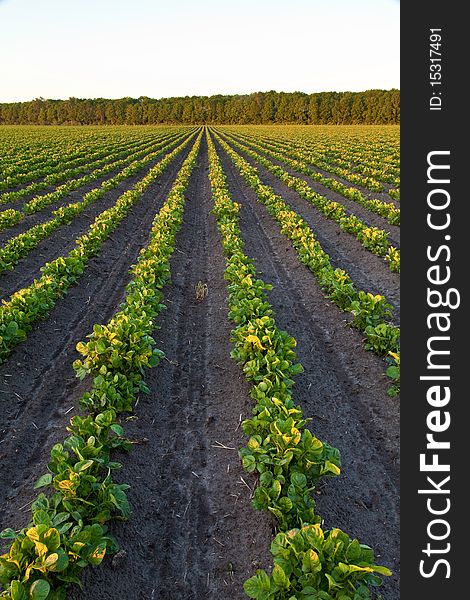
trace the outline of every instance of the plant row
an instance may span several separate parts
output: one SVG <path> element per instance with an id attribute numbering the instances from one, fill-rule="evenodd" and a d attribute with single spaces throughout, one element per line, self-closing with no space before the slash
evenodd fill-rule
<path id="1" fill-rule="evenodd" d="M 268 142 L 282 148 L 288 147 L 308 154 L 323 163 L 327 170 L 335 166 L 343 167 L 345 176 L 348 172 L 353 174 L 357 173 L 369 176 L 381 183 L 386 183 L 399 186 L 400 182 L 399 155 L 399 138 L 394 139 L 389 134 L 381 135 L 380 131 L 376 134 L 366 130 L 363 136 L 360 128 L 354 128 L 350 129 L 342 128 L 339 138 L 336 139 L 331 127 L 323 139 L 314 131 L 310 129 L 304 130 L 304 135 L 295 129 L 289 130 L 287 137 L 283 130 L 280 135 L 259 136 L 255 129 L 247 131 Z"/>
<path id="2" fill-rule="evenodd" d="M 341 143 L 332 146 L 328 143 L 325 158 L 324 157 L 326 170 L 331 170 L 329 166 L 331 162 L 336 163 L 343 164 L 343 158 L 347 158 L 349 162 L 348 169 L 351 170 L 351 164 L 353 169 L 361 170 L 361 166 L 365 165 L 364 169 L 368 169 L 370 165 L 376 165 L 376 176 L 380 181 L 384 181 L 396 187 L 387 190 L 387 194 L 395 200 L 400 201 L 400 176 L 399 159 L 400 155 L 399 144 L 396 144 L 394 152 L 390 153 L 390 140 L 380 137 L 375 143 L 371 143 L 370 134 L 366 134 L 366 139 L 363 139 L 355 148 L 353 139 L 349 138 L 341 140 Z M 312 147 L 312 140 L 307 138 L 307 147 Z M 301 148 L 305 147 L 300 143 Z"/>
<path id="3" fill-rule="evenodd" d="M 231 143 L 266 168 L 285 184 L 294 190 L 316 208 L 327 218 L 337 223 L 342 230 L 356 237 L 365 249 L 374 254 L 385 258 L 392 272 L 400 272 L 400 250 L 389 244 L 388 233 L 382 229 L 370 226 L 365 223 L 354 214 L 348 214 L 344 206 L 338 202 L 332 201 L 316 192 L 303 180 L 290 174 L 281 167 L 273 163 L 248 147 L 230 138 Z"/>
<path id="4" fill-rule="evenodd" d="M 114 205 L 97 216 L 85 234 L 76 240 L 76 247 L 64 257 L 60 257 L 48 263 L 41 268 L 42 276 L 29 286 L 14 293 L 8 301 L 4 301 L 0 308 L 0 362 L 5 361 L 14 346 L 25 340 L 29 331 L 38 320 L 46 318 L 56 303 L 80 277 L 85 270 L 90 258 L 99 253 L 103 243 L 122 221 L 153 181 L 158 178 L 189 142 L 189 137 L 184 142 L 153 167 L 146 176 L 119 197 Z"/>
<path id="5" fill-rule="evenodd" d="M 381 584 L 381 580 L 373 573 L 392 574 L 385 567 L 375 566 L 373 550 L 353 539 L 339 529 L 323 530 L 320 517 L 316 513 L 312 493 L 318 480 L 325 475 L 338 476 L 340 461 L 339 451 L 316 437 L 306 427 L 307 420 L 292 399 L 293 376 L 302 371 L 295 354 L 295 340 L 276 326 L 272 307 L 267 300 L 267 292 L 273 288 L 259 279 L 252 260 L 246 256 L 239 226 L 239 205 L 231 200 L 223 171 L 212 140 L 208 139 L 210 169 L 209 173 L 214 203 L 214 209 L 226 259 L 225 277 L 228 282 L 229 302 L 229 317 L 235 324 L 231 339 L 234 346 L 230 356 L 241 365 L 247 380 L 253 383 L 250 394 L 254 401 L 253 416 L 242 423 L 243 432 L 249 437 L 248 445 L 240 451 L 244 470 L 258 475 L 258 482 L 254 492 L 253 507 L 258 510 L 267 510 L 277 518 L 279 531 L 270 547 L 275 561 L 271 576 L 261 569 L 244 583 L 244 590 L 248 596 L 259 600 L 304 599 L 344 600 L 369 598 L 368 586 Z"/>
<path id="6" fill-rule="evenodd" d="M 181 225 L 185 201 L 184 194 L 198 154 L 202 134 L 200 134 L 182 167 L 164 205 L 154 220 L 149 245 L 140 252 L 138 260 L 131 270 L 132 278 L 126 289 L 125 301 L 108 324 L 94 326 L 88 342 L 78 344 L 77 349 L 84 358 L 73 363 L 78 377 L 92 376 L 93 386 L 80 400 L 86 415 L 73 417 L 67 429 L 70 434 L 63 443 L 53 446 L 47 473 L 38 479 L 36 487 L 45 489 L 32 504 L 32 520 L 27 527 L 18 532 L 8 529 L 1 536 L 13 540 L 8 551 L 0 557 L 0 581 L 6 590 L 0 596 L 13 600 L 65 600 L 68 586 L 73 583 L 80 585 L 80 575 L 85 567 L 98 565 L 107 553 L 117 550 L 117 544 L 107 531 L 106 524 L 111 518 L 127 518 L 131 510 L 126 494 L 129 485 L 113 483 L 112 472 L 121 466 L 110 454 L 117 449 L 126 450 L 132 447 L 118 421 L 119 413 L 132 411 L 138 393 L 148 391 L 143 380 L 144 370 L 159 363 L 163 355 L 156 347 L 152 334 L 156 326 L 155 319 L 164 307 L 162 288 L 170 279 L 169 261 L 174 249 L 176 234 Z"/>
<path id="7" fill-rule="evenodd" d="M 44 177 L 44 181 L 33 183 L 19 190 L 10 192 L 11 196 L 4 194 L 0 196 L 0 203 L 5 203 L 20 198 L 29 193 L 33 193 L 74 176 L 103 164 L 107 163 L 107 156 L 119 153 L 123 155 L 144 144 L 148 144 L 150 140 L 129 140 L 118 143 L 111 143 L 111 145 L 104 145 L 91 153 L 89 149 L 82 147 L 81 152 L 71 160 L 63 159 L 51 164 L 43 163 L 38 167 L 28 171 L 29 172 L 19 174 L 15 177 L 10 177 L 0 182 L 0 190 L 6 189 L 22 183 Z"/>
<path id="8" fill-rule="evenodd" d="M 52 212 L 53 218 L 32 227 L 14 237 L 10 238 L 0 250 L 0 274 L 12 268 L 44 239 L 51 235 L 58 228 L 64 224 L 68 224 L 85 210 L 88 206 L 104 196 L 107 192 L 116 187 L 122 182 L 145 168 L 151 161 L 155 160 L 180 142 L 183 135 L 174 139 L 170 142 L 139 160 L 133 162 L 116 175 L 105 181 L 99 186 L 86 193 L 81 201 L 73 202 Z"/>
<path id="9" fill-rule="evenodd" d="M 97 158 L 96 153 L 105 150 L 109 153 L 119 146 L 134 144 L 150 141 L 171 132 L 171 128 L 149 128 L 145 130 L 134 131 L 130 128 L 111 129 L 101 130 L 97 128 L 72 128 L 36 130 L 28 138 L 28 131 L 24 129 L 9 131 L 8 139 L 10 147 L 8 152 L 4 139 L 4 150 L 0 159 L 0 172 L 3 176 L 0 189 L 4 188 L 5 180 L 9 181 L 8 187 L 28 182 L 36 178 L 77 165 L 84 159 Z M 35 142 L 27 142 L 32 137 Z"/>
<path id="10" fill-rule="evenodd" d="M 143 156 L 155 147 L 155 143 L 151 143 L 146 145 L 130 155 L 124 152 L 125 158 L 117 160 L 113 160 L 119 155 L 109 157 L 112 162 L 85 175 L 77 179 L 71 179 L 65 183 L 57 187 L 54 191 L 41 195 L 37 195 L 23 205 L 22 210 L 8 209 L 0 212 L 0 231 L 17 224 L 25 218 L 27 214 L 32 214 L 38 212 L 47 206 L 61 199 L 66 196 L 71 192 L 106 175 L 111 172 Z M 26 188 L 17 192 L 12 192 L 12 194 L 21 194 Z M 37 185 L 42 186 L 44 182 L 41 182 Z M 108 159 L 99 162 L 107 162 Z"/>
<path id="11" fill-rule="evenodd" d="M 255 191 L 260 202 L 265 205 L 269 213 L 279 225 L 283 234 L 291 241 L 298 254 L 299 260 L 309 268 L 328 297 L 343 311 L 351 315 L 351 325 L 365 334 L 365 348 L 374 352 L 380 356 L 386 356 L 388 361 L 396 370 L 400 364 L 394 356 L 399 356 L 399 347 L 400 329 L 391 322 L 392 308 L 383 295 L 377 295 L 357 289 L 349 275 L 343 270 L 332 266 L 329 256 L 323 249 L 308 224 L 284 202 L 282 198 L 274 193 L 273 189 L 262 182 L 256 169 L 228 145 L 225 141 L 215 134 L 216 138 L 250 187 Z"/>
<path id="12" fill-rule="evenodd" d="M 282 162 L 288 165 L 294 170 L 305 174 L 315 181 L 348 199 L 356 202 L 368 210 L 384 218 L 392 225 L 400 226 L 400 209 L 396 207 L 393 203 L 369 198 L 356 188 L 349 187 L 334 178 L 325 176 L 317 172 L 310 168 L 305 156 L 298 152 L 296 153 L 289 152 L 284 148 L 280 151 L 272 150 L 272 148 L 251 139 L 246 140 L 244 136 L 245 143 L 252 149 L 257 150 Z"/>
<path id="13" fill-rule="evenodd" d="M 0 224 L 2 213 L 16 213 L 17 217 L 12 224 L 15 224 L 25 218 L 25 214 L 32 214 L 38 212 L 44 208 L 68 195 L 69 193 L 102 177 L 113 171 L 119 169 L 135 160 L 145 156 L 148 152 L 166 142 L 165 140 L 157 144 L 155 142 L 147 143 L 131 154 L 124 153 L 125 158 L 114 160 L 120 153 L 113 156 L 109 156 L 106 160 L 106 165 L 94 170 L 87 174 L 77 179 L 71 179 L 65 183 L 59 186 L 53 191 L 43 195 L 37 195 L 23 205 L 22 210 L 12 210 L 0 212 Z M 17 193 L 22 193 L 22 189 Z M 41 181 L 38 185 L 42 185 Z"/>

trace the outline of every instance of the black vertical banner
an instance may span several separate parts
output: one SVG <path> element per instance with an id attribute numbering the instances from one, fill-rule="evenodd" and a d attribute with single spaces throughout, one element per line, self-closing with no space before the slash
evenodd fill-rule
<path id="1" fill-rule="evenodd" d="M 402 228 L 403 268 L 401 274 L 402 316 L 401 463 L 402 469 L 401 514 L 401 597 L 405 599 L 469 598 L 465 549 L 468 532 L 467 499 L 463 484 L 470 479 L 459 458 L 468 456 L 467 445 L 470 440 L 464 408 L 469 401 L 466 380 L 468 348 L 463 344 L 470 331 L 465 312 L 467 308 L 465 281 L 470 270 L 466 265 L 469 254 L 470 231 L 466 231 L 469 202 L 468 183 L 470 171 L 468 152 L 462 149 L 468 130 L 464 101 L 467 75 L 465 65 L 469 54 L 464 33 L 464 16 L 458 14 L 458 4 L 431 0 L 424 3 L 401 3 L 401 169 L 403 209 Z"/>

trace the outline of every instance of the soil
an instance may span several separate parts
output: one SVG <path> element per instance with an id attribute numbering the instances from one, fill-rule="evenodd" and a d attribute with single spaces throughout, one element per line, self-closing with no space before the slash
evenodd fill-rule
<path id="1" fill-rule="evenodd" d="M 127 435 L 136 442 L 130 454 L 117 457 L 124 464 L 115 479 L 132 484 L 128 493 L 133 512 L 128 522 L 113 522 L 109 528 L 121 546 L 120 554 L 106 558 L 98 568 L 84 570 L 83 589 L 73 589 L 68 596 L 74 600 L 108 599 L 171 600 L 244 600 L 242 582 L 259 568 L 271 568 L 269 546 L 275 533 L 273 518 L 252 508 L 251 497 L 255 480 L 242 470 L 237 450 L 246 443 L 239 423 L 250 414 L 252 403 L 242 371 L 229 357 L 231 349 L 223 252 L 212 209 L 205 140 L 189 183 L 184 220 L 171 261 L 172 282 L 164 289 L 166 310 L 159 316 L 155 339 L 167 358 L 145 374 L 150 393 L 140 397 L 133 418 L 123 422 Z M 260 276 L 274 286 L 270 296 L 278 325 L 296 338 L 298 356 L 306 371 L 297 377 L 294 395 L 316 435 L 341 449 L 342 475 L 321 485 L 316 495 L 317 508 L 326 528 L 339 527 L 375 548 L 378 563 L 388 565 L 395 573 L 379 590 L 387 600 L 399 599 L 399 400 L 388 396 L 383 360 L 363 350 L 361 335 L 346 325 L 343 314 L 325 298 L 312 274 L 299 262 L 292 247 L 222 150 L 221 156 L 232 196 L 242 206 L 240 223 L 247 254 L 253 257 Z M 152 219 L 166 197 L 187 149 L 138 203 L 103 247 L 99 256 L 92 259 L 78 283 L 59 301 L 48 319 L 37 326 L 0 369 L 0 482 L 0 528 L 25 526 L 35 479 L 45 471 L 50 446 L 64 438 L 67 421 L 78 411 L 78 399 L 90 383 L 76 380 L 71 364 L 78 356 L 74 346 L 90 332 L 93 324 L 108 321 L 122 300 L 129 268 L 148 239 Z M 350 262 L 372 282 L 382 271 L 358 254 Z M 30 278 L 39 264 L 39 257 L 31 254 L 21 262 L 21 270 Z M 197 283 L 207 284 L 207 296 L 198 300 L 195 289 Z M 331 244 L 343 258 L 350 249 L 340 241 Z M 319 239 L 330 236 L 321 220 L 316 221 Z M 74 239 L 81 228 L 63 234 Z M 59 243 L 54 251 L 63 252 Z"/>

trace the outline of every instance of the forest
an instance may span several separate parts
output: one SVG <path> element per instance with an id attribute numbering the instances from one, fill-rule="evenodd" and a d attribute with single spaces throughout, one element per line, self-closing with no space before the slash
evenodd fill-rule
<path id="1" fill-rule="evenodd" d="M 156 99 L 146 97 L 114 99 L 87 99 L 71 98 L 64 100 L 38 98 L 25 102 L 0 103 L 0 124 L 59 125 L 89 125 L 204 124 L 214 125 L 221 124 L 398 124 L 400 120 L 400 91 L 396 89 L 386 90 L 371 90 L 360 92 L 326 92 L 309 94 L 298 92 L 258 92 L 246 95 L 192 96 Z"/>

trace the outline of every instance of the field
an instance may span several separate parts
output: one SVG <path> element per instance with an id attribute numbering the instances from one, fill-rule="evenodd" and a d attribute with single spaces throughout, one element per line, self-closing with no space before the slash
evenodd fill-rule
<path id="1" fill-rule="evenodd" d="M 399 598 L 399 403 L 400 217 L 399 130 L 397 126 L 272 126 L 0 127 L 0 527 L 5 555 L 0 560 L 1 597 L 17 599 L 241 599 L 338 599 Z"/>

